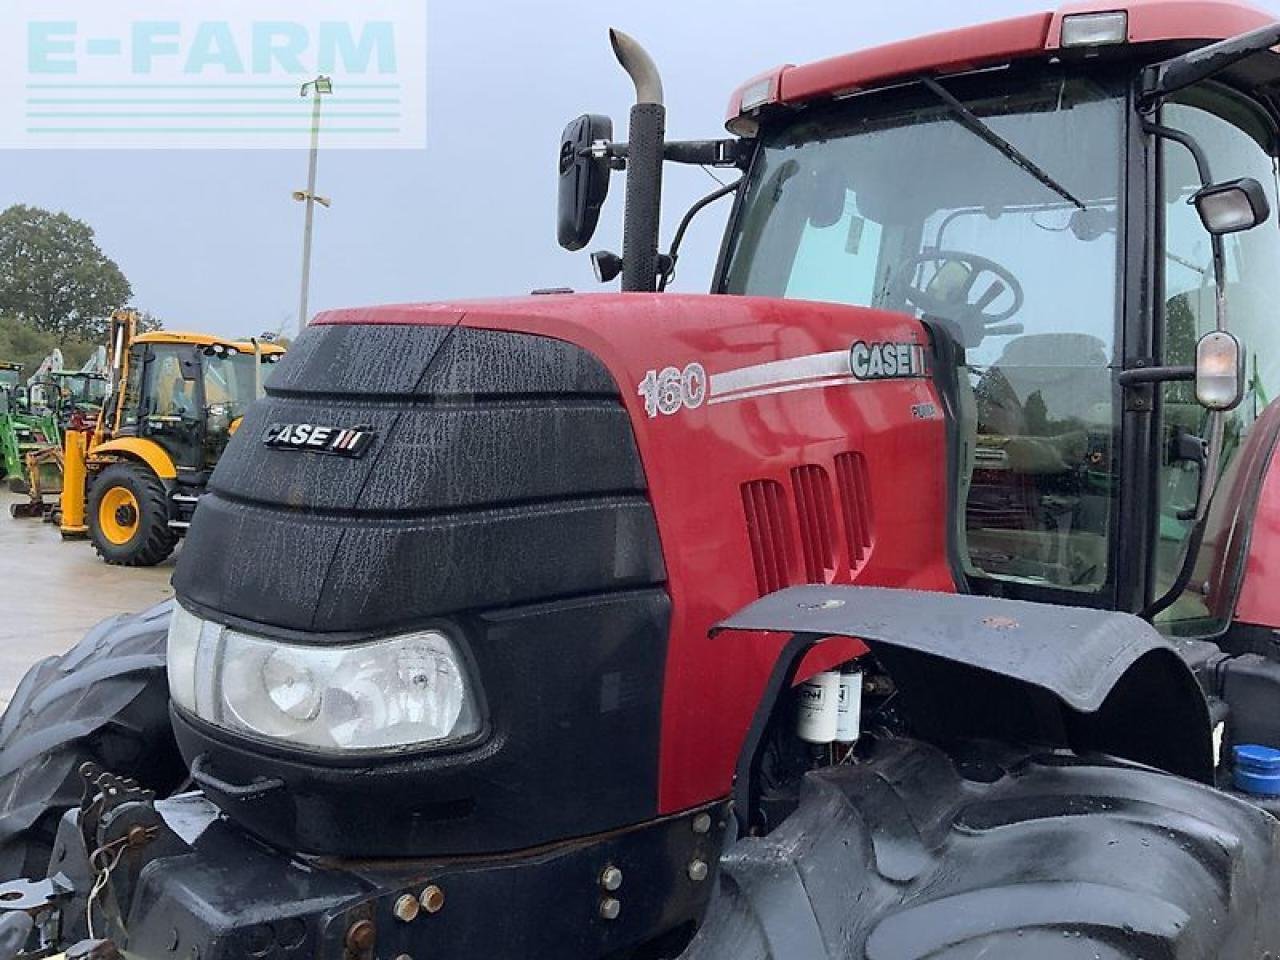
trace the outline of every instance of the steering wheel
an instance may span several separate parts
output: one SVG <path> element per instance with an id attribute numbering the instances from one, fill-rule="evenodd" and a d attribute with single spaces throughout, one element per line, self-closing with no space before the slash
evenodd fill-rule
<path id="1" fill-rule="evenodd" d="M 912 257 L 900 266 L 900 293 L 908 303 L 926 313 L 950 322 L 958 327 L 963 345 L 970 348 L 978 346 L 986 335 L 1019 333 L 1023 329 L 1021 324 L 1009 324 L 993 330 L 1015 315 L 1024 304 L 1023 286 L 1007 268 L 988 258 L 961 251 L 936 249 L 926 251 Z M 938 265 L 927 285 L 922 288 L 915 285 L 914 278 L 919 267 L 930 263 Z M 1003 309 L 987 312 L 1007 292 L 1011 294 L 1011 303 Z M 989 274 L 992 279 L 975 299 L 974 292 L 982 278 Z"/>

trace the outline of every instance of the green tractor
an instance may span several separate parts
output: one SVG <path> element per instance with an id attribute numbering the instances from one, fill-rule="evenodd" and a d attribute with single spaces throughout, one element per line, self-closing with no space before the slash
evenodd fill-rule
<path id="1" fill-rule="evenodd" d="M 91 430 L 97 419 L 109 391 L 105 347 L 99 347 L 79 370 L 65 369 L 61 350 L 55 350 L 44 362 L 28 383 L 29 408 L 33 411 L 51 411 L 61 432 L 69 430 Z"/>
<path id="2" fill-rule="evenodd" d="M 68 370 L 55 370 L 45 375 L 37 382 L 32 382 L 29 387 L 32 399 L 32 408 L 50 412 L 62 431 L 70 429 L 91 429 L 101 410 L 108 392 L 109 382 L 105 374 Z"/>
<path id="3" fill-rule="evenodd" d="M 26 387 L 21 386 L 22 364 L 0 362 L 0 467 L 11 491 L 24 494 L 28 488 L 26 454 L 54 446 L 61 446 L 61 435 L 56 416 L 50 413 L 36 412 L 30 408 Z"/>

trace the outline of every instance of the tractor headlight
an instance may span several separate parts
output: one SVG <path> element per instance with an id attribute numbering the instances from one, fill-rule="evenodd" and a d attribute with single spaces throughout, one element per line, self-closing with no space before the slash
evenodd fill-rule
<path id="1" fill-rule="evenodd" d="M 175 603 L 168 638 L 168 671 L 171 696 L 179 706 L 208 722 L 230 730 L 308 750 L 327 752 L 402 750 L 470 736 L 481 730 L 480 712 L 464 665 L 449 637 L 437 630 L 426 630 L 355 645 L 319 647 L 283 643 L 203 620 Z"/>

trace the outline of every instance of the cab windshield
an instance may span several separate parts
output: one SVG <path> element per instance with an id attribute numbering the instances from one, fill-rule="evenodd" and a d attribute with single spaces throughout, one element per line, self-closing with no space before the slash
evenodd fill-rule
<path id="1" fill-rule="evenodd" d="M 106 378 L 101 376 L 78 373 L 74 374 L 62 375 L 57 377 L 60 387 L 66 391 L 70 401 L 77 404 L 94 405 L 100 405 L 106 396 L 108 385 Z"/>
<path id="2" fill-rule="evenodd" d="M 1086 594 L 1101 592 L 1111 581 L 1111 526 L 1116 503 L 1115 464 L 1117 421 L 1111 368 L 1116 353 L 1119 196 L 1125 105 L 1122 89 L 1067 73 L 1028 79 L 1006 78 L 994 92 L 989 77 L 947 82 L 947 89 L 987 126 L 1050 175 L 1055 190 L 963 125 L 937 95 L 920 85 L 856 97 L 806 113 L 806 119 L 763 134 L 727 263 L 724 292 L 830 301 L 908 313 L 949 334 L 960 348 L 960 493 L 964 509 L 956 528 L 967 573 L 980 580 L 1046 585 Z"/>
<path id="3" fill-rule="evenodd" d="M 238 352 L 233 354 L 219 355 L 205 355 L 205 382 L 206 402 L 209 407 L 228 407 L 233 417 L 241 416 L 252 402 L 262 396 L 262 382 L 265 377 L 265 370 L 261 376 L 255 374 L 261 362 L 252 352 Z"/>

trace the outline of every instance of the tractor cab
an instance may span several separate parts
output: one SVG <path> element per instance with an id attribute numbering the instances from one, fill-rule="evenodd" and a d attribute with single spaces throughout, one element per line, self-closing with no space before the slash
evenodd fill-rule
<path id="1" fill-rule="evenodd" d="M 33 377 L 28 386 L 30 406 L 54 417 L 62 429 L 88 430 L 96 422 L 109 388 L 109 381 L 105 374 L 66 370 L 53 370 Z"/>
<path id="2" fill-rule="evenodd" d="M 20 385 L 21 381 L 22 364 L 7 362 L 0 362 L 0 391 L 8 396 Z"/>
<path id="3" fill-rule="evenodd" d="M 116 404 L 108 406 L 107 430 L 117 437 L 136 437 L 151 440 L 164 449 L 180 472 L 202 472 L 212 469 L 247 407 L 261 396 L 265 370 L 284 353 L 279 345 L 224 341 L 204 335 L 165 332 L 139 334 L 128 349 L 126 376 Z"/>
<path id="4" fill-rule="evenodd" d="M 56 420 L 32 404 L 28 386 L 23 385 L 21 376 L 23 364 L 6 362 L 0 364 L 0 477 L 7 478 L 9 488 L 15 492 L 25 492 L 28 488 L 28 455 L 59 442 L 59 432 Z"/>
<path id="5" fill-rule="evenodd" d="M 82 371 L 59 371 L 53 375 L 59 391 L 59 419 L 68 424 L 93 424 L 100 412 L 109 392 L 109 381 L 105 374 Z"/>
<path id="6" fill-rule="evenodd" d="M 897 60 L 857 56 L 781 71 L 739 94 L 729 126 L 755 133 L 759 144 L 736 209 L 718 289 L 726 293 L 823 300 L 912 314 L 929 327 L 954 407 L 955 550 L 972 592 L 1144 612 L 1171 627 L 1210 634 L 1226 623 L 1229 599 L 1206 596 L 1205 582 L 1229 527 L 1208 511 L 1216 488 L 1232 486 L 1242 451 L 1280 381 L 1280 332 L 1269 306 L 1280 298 L 1276 157 L 1280 61 L 1263 38 L 1237 39 L 1233 62 L 1199 76 L 1170 74 L 1151 64 L 1223 25 L 1171 20 L 1169 5 L 1148 4 L 1123 12 L 1071 13 L 1012 21 L 998 37 L 965 36 L 982 59 L 1008 61 L 1016 48 L 1044 50 L 988 70 L 937 68 L 938 37 L 902 44 Z M 1225 396 L 1212 399 L 1196 381 L 1198 344 L 1202 357 L 1227 365 Z M 1238 27 L 1262 28 L 1268 18 L 1237 7 Z"/>
<path id="7" fill-rule="evenodd" d="M 21 374 L 24 368 L 22 363 L 0 362 L 0 414 L 8 415 L 25 413 L 30 407 L 30 401 L 27 389 L 23 386 Z"/>

